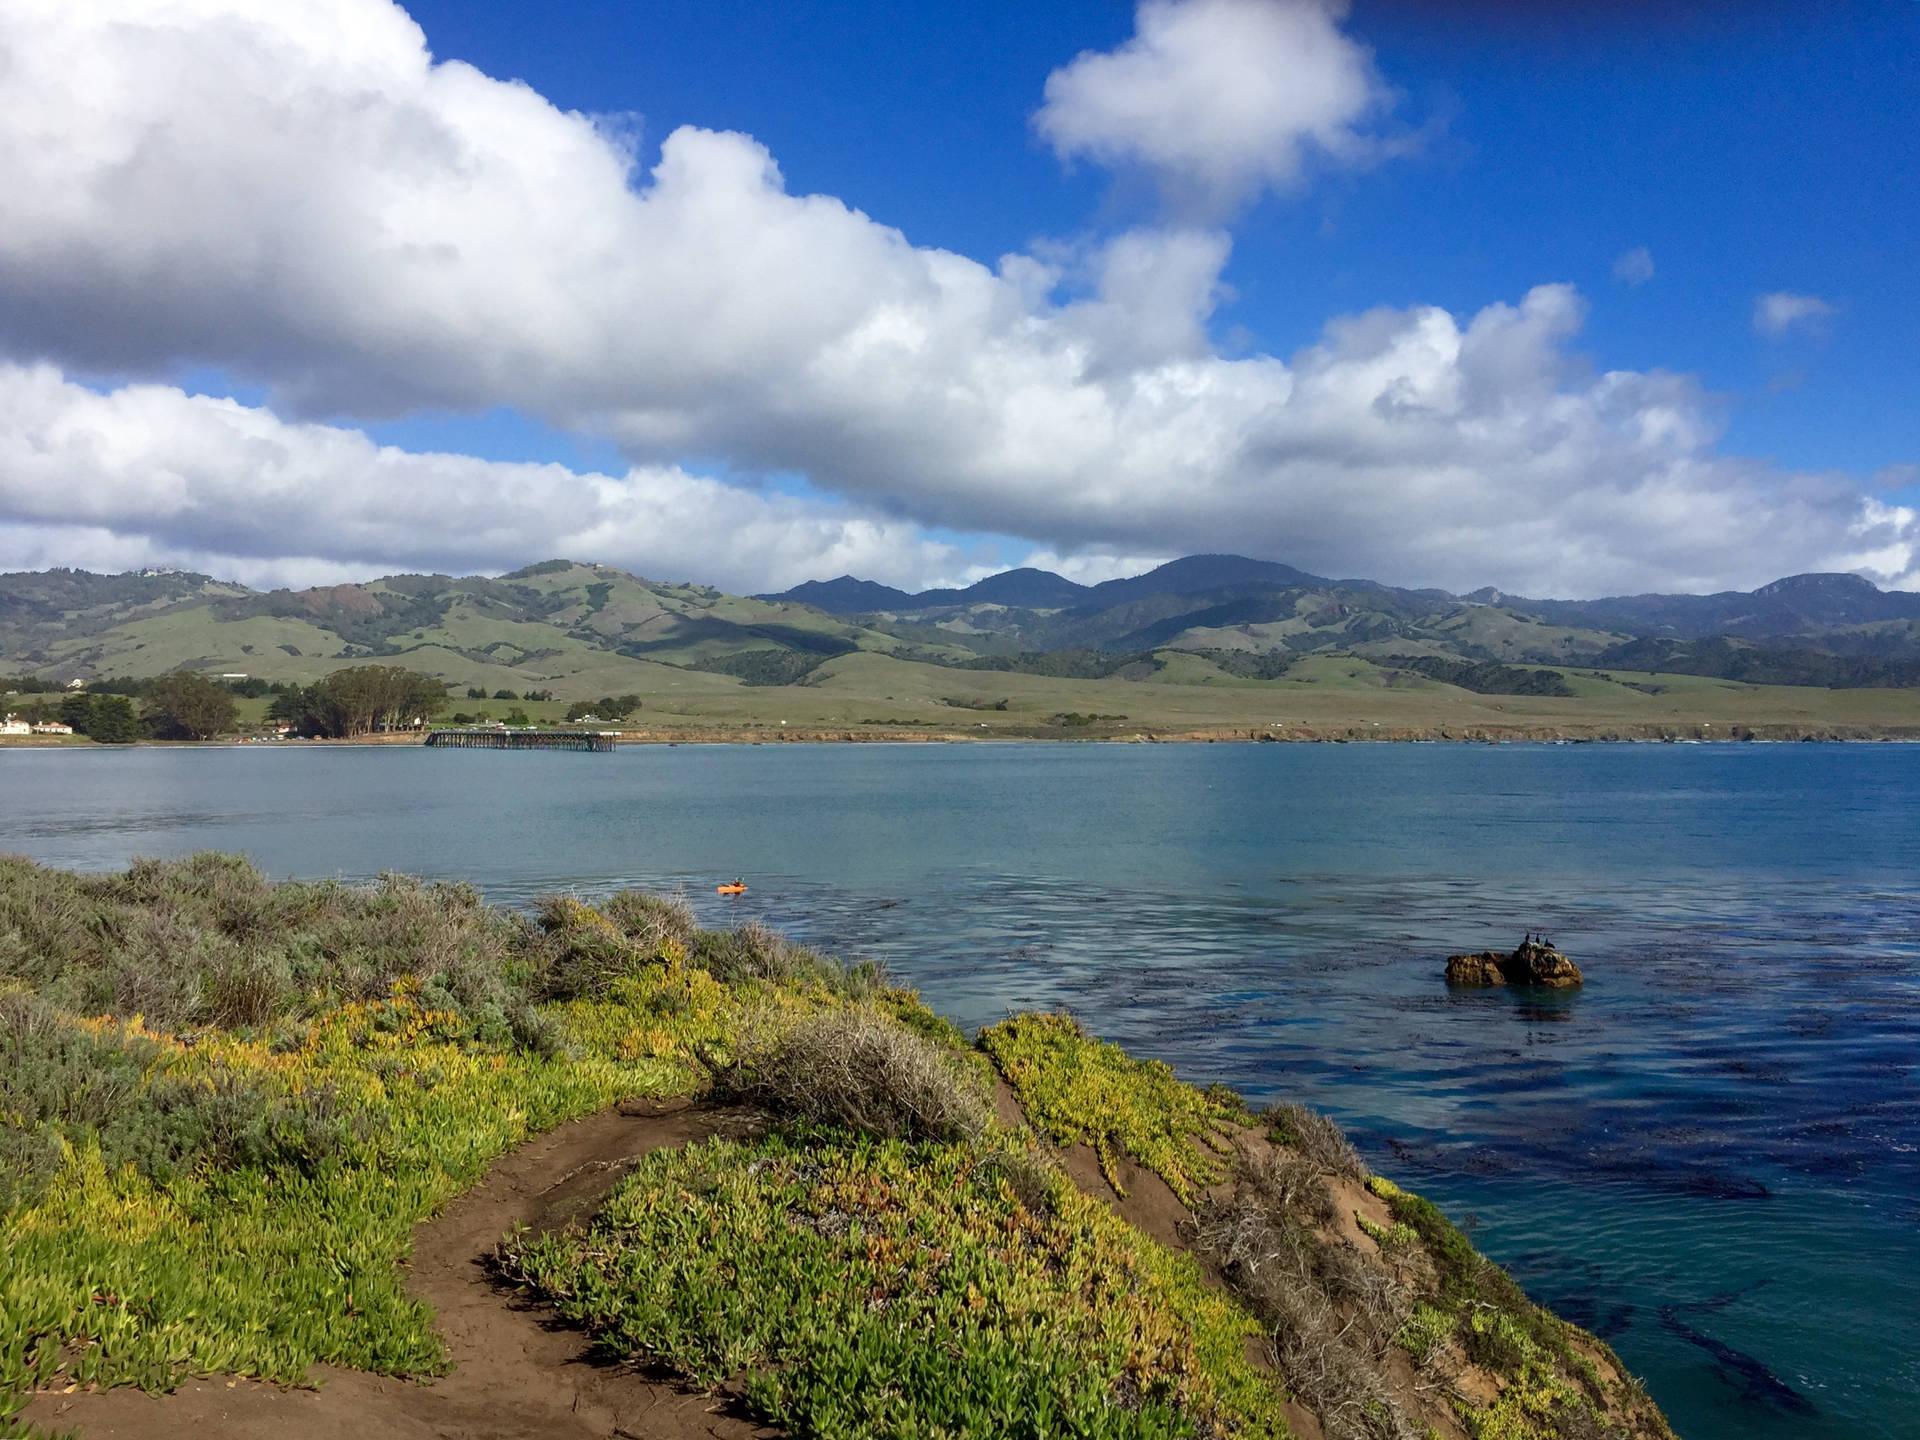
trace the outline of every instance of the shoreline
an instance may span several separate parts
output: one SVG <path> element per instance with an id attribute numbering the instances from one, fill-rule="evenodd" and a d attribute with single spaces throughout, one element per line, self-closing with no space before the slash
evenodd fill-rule
<path id="1" fill-rule="evenodd" d="M 1552 725 L 1397 727 L 1368 724 L 1257 728 L 1227 727 L 1063 734 L 1020 727 L 934 731 L 824 727 L 699 726 L 630 731 L 613 736 L 615 746 L 838 744 L 930 745 L 997 743 L 1105 745 L 1162 744 L 1437 744 L 1460 745 L 1541 744 L 1781 744 L 1785 743 L 1920 744 L 1920 726 L 1762 724 L 1749 726 L 1677 725 Z M 121 745 L 100 745 L 78 737 L 0 737 L 0 752 L 73 750 L 319 748 L 388 748 L 424 745 L 419 732 L 340 739 L 225 738 L 209 741 L 138 740 Z"/>

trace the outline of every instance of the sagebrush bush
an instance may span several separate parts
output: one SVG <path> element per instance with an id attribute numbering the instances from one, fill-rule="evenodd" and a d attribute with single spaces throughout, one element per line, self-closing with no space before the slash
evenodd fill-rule
<path id="1" fill-rule="evenodd" d="M 699 927 L 691 906 L 684 896 L 663 896 L 631 889 L 614 892 L 600 909 L 651 959 L 665 956 L 669 943 L 684 952 L 691 945 Z"/>
<path id="2" fill-rule="evenodd" d="M 1270 1212 L 1291 1214 L 1312 1225 L 1326 1225 L 1336 1217 L 1336 1203 L 1319 1166 L 1305 1155 L 1277 1148 L 1256 1151 L 1242 1160 L 1237 1171 L 1239 1185 Z"/>
<path id="3" fill-rule="evenodd" d="M 619 980 L 636 975 L 658 960 L 657 950 L 651 951 L 636 941 L 608 916 L 570 895 L 539 896 L 534 903 L 535 916 L 542 935 L 540 966 L 542 998 L 561 1000 L 590 999 L 605 996 Z"/>
<path id="4" fill-rule="evenodd" d="M 1297 1151 L 1277 1148 L 1242 1159 L 1230 1193 L 1212 1196 L 1198 1212 L 1197 1241 L 1235 1291 L 1272 1334 L 1277 1362 L 1290 1387 L 1314 1408 L 1331 1440 L 1412 1440 L 1417 1433 L 1383 1381 L 1379 1360 L 1404 1322 L 1412 1301 L 1394 1276 L 1368 1266 L 1350 1244 L 1315 1233 L 1334 1218 L 1335 1205 L 1316 1160 Z"/>
<path id="5" fill-rule="evenodd" d="M 1364 1184 L 1370 1179 L 1368 1170 L 1337 1124 L 1323 1114 L 1296 1104 L 1281 1104 L 1268 1109 L 1261 1118 L 1267 1123 L 1270 1138 L 1299 1152 L 1325 1174 Z"/>
<path id="6" fill-rule="evenodd" d="M 853 1007 L 820 1012 L 762 1035 L 744 1035 L 731 1064 L 720 1070 L 715 1082 L 725 1093 L 789 1117 L 816 1123 L 841 1125 L 883 1138 L 947 1141 L 978 1138 L 986 1132 L 992 1111 L 978 1083 L 955 1056 L 879 1011 Z"/>
<path id="7" fill-rule="evenodd" d="M 51 1176 L 61 1157 L 60 1136 L 77 1148 L 96 1144 L 109 1173 L 127 1165 L 162 1183 L 200 1164 L 289 1166 L 309 1172 L 365 1134 L 364 1123 L 326 1086 L 312 1087 L 299 1097 L 273 1094 L 260 1080 L 229 1070 L 184 1074 L 179 1052 L 122 1027 L 90 1027 L 21 992 L 0 992 L 0 1135 L 0 1210 L 35 1195 Z"/>
<path id="8" fill-rule="evenodd" d="M 176 861 L 136 860 L 124 874 L 91 876 L 43 869 L 20 857 L 0 857 L 0 975 L 15 977 L 44 998 L 78 1013 L 142 1017 L 155 1030 L 182 1030 L 198 1026 L 259 1027 L 283 1016 L 316 1014 L 343 1003 L 386 996 L 399 981 L 437 988 L 463 1014 L 506 1010 L 529 999 L 531 925 L 511 912 L 486 905 L 473 887 L 387 875 L 369 886 L 349 886 L 336 881 L 271 883 L 242 857 L 207 853 Z"/>
<path id="9" fill-rule="evenodd" d="M 730 930 L 696 932 L 689 946 L 689 959 L 724 984 L 735 985 L 752 980 L 777 985 L 803 985 L 813 981 L 844 1000 L 863 1001 L 876 997 L 886 986 L 885 968 L 877 962 L 865 961 L 850 965 L 793 942 L 757 919 Z"/>

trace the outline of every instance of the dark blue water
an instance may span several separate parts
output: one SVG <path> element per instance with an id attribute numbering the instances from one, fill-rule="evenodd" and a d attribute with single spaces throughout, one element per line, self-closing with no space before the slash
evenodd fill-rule
<path id="1" fill-rule="evenodd" d="M 1920 1436 L 1920 746 L 1021 746 L 633 748 L 608 756 L 376 749 L 0 751 L 0 847 L 79 869 L 210 847 L 247 851 L 274 875 L 371 875 L 385 869 L 468 878 L 509 901 L 549 889 L 684 885 L 709 919 L 756 914 L 837 952 L 883 957 L 939 1009 L 972 1026 L 1024 1007 L 1066 1005 L 1102 1034 L 1256 1098 L 1293 1097 L 1337 1115 L 1377 1167 L 1439 1201 L 1540 1300 L 1610 1339 L 1689 1438 Z M 1448 993 L 1439 976 L 1448 951 L 1515 943 L 1524 929 L 1544 930 L 1587 969 L 1578 994 Z M 740 872 L 754 885 L 743 903 L 718 900 L 710 887 Z"/>

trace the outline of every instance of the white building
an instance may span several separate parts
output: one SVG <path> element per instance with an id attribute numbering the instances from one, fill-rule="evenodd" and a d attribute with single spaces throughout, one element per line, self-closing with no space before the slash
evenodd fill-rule
<path id="1" fill-rule="evenodd" d="M 8 713 L 0 723 L 0 735 L 12 736 L 17 735 L 31 735 L 33 727 L 27 722 Z"/>
<path id="2" fill-rule="evenodd" d="M 72 726 L 62 722 L 54 721 L 43 721 L 34 723 L 31 728 L 33 734 L 60 735 L 71 735 L 75 733 Z"/>

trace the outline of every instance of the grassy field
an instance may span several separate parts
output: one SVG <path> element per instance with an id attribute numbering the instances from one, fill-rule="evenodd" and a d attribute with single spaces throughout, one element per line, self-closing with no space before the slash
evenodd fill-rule
<path id="1" fill-rule="evenodd" d="M 1290 1404 L 1310 1403 L 1331 1440 L 1417 1440 L 1434 1418 L 1477 1440 L 1668 1436 L 1663 1422 L 1600 1343 L 1536 1308 L 1427 1204 L 1367 1175 L 1328 1122 L 1291 1108 L 1257 1119 L 1223 1089 L 1202 1094 L 1056 1017 L 1016 1017 L 972 1043 L 869 967 L 841 965 L 756 926 L 703 932 L 682 903 L 623 891 L 597 906 L 553 895 L 525 914 L 484 906 L 469 888 L 389 877 L 373 887 L 266 882 L 243 859 L 206 855 L 86 877 L 0 860 L 0 1412 L 0 1434 L 27 1434 L 17 1414 L 28 1394 L 127 1384 L 161 1391 L 194 1374 L 300 1381 L 316 1363 L 420 1377 L 444 1368 L 445 1348 L 399 1272 L 412 1228 L 528 1135 L 625 1098 L 699 1093 L 764 1115 L 763 1132 L 648 1154 L 586 1224 L 505 1237 L 500 1266 L 614 1359 L 640 1360 L 697 1388 L 730 1383 L 756 1417 L 797 1434 L 848 1436 L 1285 1437 Z M 1162 1185 L 1195 1243 L 1166 1244 L 1071 1179 L 1056 1157 L 1088 1144 L 1115 1182 Z M 1032 1124 L 1008 1119 L 995 1083 Z"/>
<path id="2" fill-rule="evenodd" d="M 751 686 L 729 676 L 621 661 L 618 656 L 584 693 L 545 701 L 450 698 L 440 723 L 460 714 L 503 722 L 516 708 L 538 725 L 561 725 L 572 700 L 622 692 L 641 695 L 641 708 L 615 727 L 633 738 L 737 739 L 941 736 L 955 738 L 1143 739 L 1149 738 L 1404 739 L 1565 738 L 1577 739 L 1920 738 L 1920 690 L 1764 686 L 1688 676 L 1560 668 L 1575 697 L 1483 695 L 1348 655 L 1307 656 L 1278 681 L 1231 676 L 1198 656 L 1169 652 L 1164 668 L 1147 679 L 1078 680 L 990 671 L 963 671 L 861 651 L 828 661 L 801 686 Z M 268 699 L 238 701 L 241 734 L 264 725 Z M 47 738 L 0 738 L 0 745 L 47 745 Z"/>
<path id="3" fill-rule="evenodd" d="M 1164 667 L 1146 679 L 1075 680 L 1005 672 L 960 670 L 859 651 L 828 661 L 799 686 L 749 686 L 734 677 L 603 657 L 610 663 L 587 673 L 594 683 L 549 701 L 468 699 L 456 688 L 441 716 L 503 721 L 517 708 L 539 726 L 561 725 L 573 700 L 626 692 L 641 696 L 641 707 L 618 725 L 631 738 L 838 738 L 842 736 L 1099 739 L 1187 738 L 1388 739 L 1570 738 L 1677 739 L 1920 738 L 1920 690 L 1764 686 L 1689 676 L 1556 667 L 1575 693 L 1572 698 L 1480 694 L 1350 655 L 1315 655 L 1298 660 L 1282 679 L 1263 681 L 1232 676 L 1199 656 L 1166 651 Z M 241 734 L 264 726 L 268 699 L 238 701 Z M 0 738 L 0 745 L 47 744 L 47 738 Z"/>
<path id="4" fill-rule="evenodd" d="M 1268 732 L 1281 739 L 1324 734 L 1358 739 L 1377 728 L 1388 736 L 1465 737 L 1484 732 L 1728 738 L 1748 729 L 1770 737 L 1784 732 L 1879 731 L 1920 735 L 1920 692 L 1749 685 L 1697 677 L 1610 672 L 1607 680 L 1575 667 L 1561 669 L 1576 697 L 1488 696 L 1384 667 L 1356 656 L 1312 656 L 1297 662 L 1284 678 L 1265 682 L 1231 676 L 1198 656 L 1168 652 L 1164 668 L 1146 680 L 1074 680 L 992 671 L 966 671 L 862 651 L 826 662 L 804 685 L 753 687 L 728 677 L 650 667 L 609 682 L 643 696 L 643 706 L 620 727 L 632 733 L 715 727 L 864 732 L 878 730 L 993 736 L 1135 737 L 1203 732 Z M 448 709 L 505 718 L 510 702 L 455 699 Z M 537 723 L 558 723 L 567 706 L 558 702 L 520 704 Z M 1067 717 L 1099 717 L 1080 725 Z"/>

